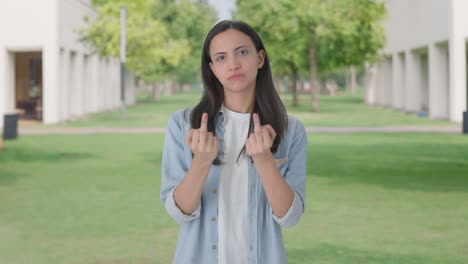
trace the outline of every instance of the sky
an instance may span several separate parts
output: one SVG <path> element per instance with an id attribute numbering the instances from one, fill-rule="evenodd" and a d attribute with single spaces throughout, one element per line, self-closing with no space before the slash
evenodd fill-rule
<path id="1" fill-rule="evenodd" d="M 217 10 L 219 18 L 219 20 L 229 19 L 233 19 L 231 14 L 235 7 L 235 0 L 209 0 L 208 2 Z"/>

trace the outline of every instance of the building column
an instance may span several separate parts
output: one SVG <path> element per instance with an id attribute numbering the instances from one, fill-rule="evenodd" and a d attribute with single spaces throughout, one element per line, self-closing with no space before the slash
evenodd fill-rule
<path id="1" fill-rule="evenodd" d="M 77 77 L 75 78 L 74 79 L 74 85 L 73 85 L 75 90 L 74 93 L 75 97 L 73 99 L 75 103 L 75 115 L 78 116 L 82 116 L 84 112 L 83 109 L 83 54 L 76 51 L 75 56 L 75 63 L 74 70 L 73 74 Z"/>
<path id="2" fill-rule="evenodd" d="M 375 92 L 375 101 L 376 105 L 381 106 L 383 105 L 383 92 L 385 84 L 385 67 L 384 58 L 381 58 L 377 65 L 376 87 Z"/>
<path id="3" fill-rule="evenodd" d="M 465 11 L 468 7 L 468 1 L 464 0 L 452 0 L 451 13 L 451 29 L 449 43 L 449 67 L 450 71 L 449 76 L 450 83 L 449 100 L 450 107 L 449 112 L 450 120 L 460 122 L 463 120 L 463 111 L 467 111 L 467 68 L 466 39 L 464 35 L 466 24 L 468 19 Z"/>
<path id="4" fill-rule="evenodd" d="M 69 77 L 68 84 L 67 88 L 69 89 L 68 98 L 70 113 L 70 118 L 72 118 L 76 117 L 78 113 L 77 108 L 77 99 L 76 101 L 78 90 L 77 83 L 76 79 L 80 78 L 80 77 L 76 75 L 76 68 L 77 64 L 76 60 L 77 54 L 75 51 L 70 51 L 69 53 L 70 59 L 69 57 L 70 62 L 69 71 Z"/>
<path id="5" fill-rule="evenodd" d="M 114 107 L 113 102 L 114 104 L 114 100 L 115 94 L 113 90 L 112 84 L 112 80 L 113 76 L 112 75 L 112 71 L 111 66 L 112 68 L 111 58 L 107 58 L 105 61 L 105 72 L 106 80 L 105 78 L 106 94 L 106 109 L 111 111 Z"/>
<path id="6" fill-rule="evenodd" d="M 92 54 L 94 55 L 90 55 L 89 62 L 89 68 L 90 74 L 89 78 L 90 82 L 90 103 L 91 103 L 90 107 L 90 111 L 93 112 L 97 112 L 99 109 L 98 104 L 99 92 L 100 88 L 99 83 L 99 58 L 97 54 Z"/>
<path id="7" fill-rule="evenodd" d="M 112 98 L 111 107 L 113 109 L 118 108 L 120 105 L 120 79 L 117 70 L 117 64 L 116 59 L 111 59 L 108 66 L 109 68 L 109 75 L 110 79 L 109 82 L 112 96 L 110 97 Z"/>
<path id="8" fill-rule="evenodd" d="M 8 70 L 7 62 L 8 64 L 7 57 L 7 50 L 0 46 L 0 128 L 4 127 L 3 126 L 4 118 L 4 114 L 8 111 L 6 110 L 7 96 L 7 89 L 8 85 L 7 76 L 8 75 L 7 68 Z"/>
<path id="9" fill-rule="evenodd" d="M 70 64 L 69 57 L 69 52 L 62 48 L 60 51 L 60 77 L 59 100 L 59 109 L 60 121 L 65 121 L 69 119 L 70 115 L 69 106 L 70 108 L 69 101 L 69 85 L 70 87 L 69 78 L 70 80 L 69 73 L 69 68 Z"/>
<path id="10" fill-rule="evenodd" d="M 99 67 L 98 65 L 99 71 L 99 79 L 98 106 L 98 111 L 102 111 L 106 109 L 106 108 L 105 99 L 106 101 L 105 95 L 106 91 L 105 82 L 105 78 L 104 80 L 105 73 L 104 69 L 105 59 L 103 58 L 99 58 Z"/>
<path id="11" fill-rule="evenodd" d="M 82 108 L 83 114 L 87 114 L 91 112 L 90 101 L 91 97 L 90 88 L 90 69 L 89 56 L 86 54 L 82 54 L 83 57 L 82 72 L 83 77 L 81 78 L 83 79 L 82 86 L 82 102 L 81 106 Z"/>
<path id="12" fill-rule="evenodd" d="M 59 95 L 59 72 L 60 74 L 59 65 L 59 49 L 55 42 L 50 45 L 46 46 L 43 51 L 43 124 L 50 124 L 59 122 L 60 119 L 59 114 Z"/>
<path id="13" fill-rule="evenodd" d="M 121 89 L 120 85 L 121 81 L 120 74 L 120 60 L 118 59 L 114 59 L 113 62 L 113 73 L 112 73 L 114 77 L 113 86 L 113 88 L 115 96 L 115 108 L 119 108 L 121 104 Z"/>
<path id="14" fill-rule="evenodd" d="M 451 38 L 450 41 L 450 47 L 449 56 L 450 60 L 449 65 L 450 72 L 449 74 L 450 82 L 450 86 L 449 99 L 450 105 L 449 112 L 450 120 L 460 122 L 462 121 L 462 115 L 463 111 L 466 111 L 466 100 L 467 96 L 466 89 L 466 57 L 465 38 Z"/>
<path id="15" fill-rule="evenodd" d="M 394 53 L 393 56 L 393 86 L 392 103 L 392 107 L 396 109 L 404 109 L 404 101 L 405 79 L 405 72 L 404 67 L 405 69 L 404 53 Z"/>
<path id="16" fill-rule="evenodd" d="M 449 119 L 448 107 L 448 90 L 449 86 L 448 79 L 448 53 L 446 43 L 445 45 L 437 44 L 431 44 L 429 47 L 429 117 L 437 119 Z"/>
<path id="17" fill-rule="evenodd" d="M 414 51 L 408 50 L 405 55 L 406 59 L 406 70 L 405 99 L 404 110 L 407 112 L 419 112 L 421 104 L 421 95 L 420 78 L 421 80 L 419 65 L 419 55 Z"/>
<path id="18" fill-rule="evenodd" d="M 3 127 L 4 118 L 4 114 L 9 114 L 15 112 L 16 103 L 15 94 L 15 86 L 14 82 L 15 74 L 15 52 L 8 52 L 5 48 L 0 48 L 0 127 Z"/>
<path id="19" fill-rule="evenodd" d="M 393 68 L 392 57 L 390 56 L 386 56 L 384 62 L 384 81 L 383 86 L 382 101 L 383 105 L 387 107 L 391 107 L 392 106 L 393 86 Z"/>
<path id="20" fill-rule="evenodd" d="M 101 84 L 102 91 L 100 100 L 102 101 L 102 108 L 106 111 L 110 110 L 109 109 L 109 100 L 110 102 L 109 95 L 110 97 L 108 86 L 108 80 L 109 78 L 107 68 L 107 58 L 103 58 L 101 61 L 101 69 L 102 73 Z"/>
<path id="21" fill-rule="evenodd" d="M 377 69 L 376 65 L 371 65 L 373 64 L 366 63 L 365 66 L 365 97 L 364 99 L 366 104 L 373 105 L 376 103 L 376 94 L 377 74 Z"/>

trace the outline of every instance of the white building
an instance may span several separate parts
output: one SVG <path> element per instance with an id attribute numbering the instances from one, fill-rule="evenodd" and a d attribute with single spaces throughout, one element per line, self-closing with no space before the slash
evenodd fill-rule
<path id="1" fill-rule="evenodd" d="M 468 0 L 385 0 L 388 15 L 384 23 L 387 36 L 387 43 L 382 60 L 376 66 L 376 70 L 371 76 L 366 88 L 366 103 L 384 106 L 407 112 L 425 112 L 430 118 L 439 119 L 447 119 L 452 121 L 461 122 L 468 103 L 467 86 L 468 4 Z"/>
<path id="2" fill-rule="evenodd" d="M 82 17 L 87 16 L 93 18 L 97 16 L 91 5 L 91 0 L 16 0 L 14 1 L 2 1 L 0 9 L 0 127 L 2 127 L 4 114 L 19 112 L 22 118 L 41 120 L 45 124 L 59 123 L 89 113 L 113 109 L 120 107 L 120 63 L 118 58 L 102 58 L 88 50 L 79 40 L 78 30 L 86 26 Z M 126 104 L 134 104 L 134 76 L 127 71 L 126 78 Z"/>

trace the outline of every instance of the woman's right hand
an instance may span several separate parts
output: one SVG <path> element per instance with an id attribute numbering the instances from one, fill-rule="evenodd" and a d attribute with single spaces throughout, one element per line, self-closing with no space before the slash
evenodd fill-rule
<path id="1" fill-rule="evenodd" d="M 212 132 L 208 132 L 207 125 L 208 127 L 208 116 L 207 112 L 202 114 L 200 129 L 195 129 L 191 128 L 188 133 L 186 141 L 190 148 L 193 154 L 193 162 L 199 162 L 203 164 L 211 165 L 216 158 L 218 154 L 218 141 L 216 136 L 214 136 Z"/>

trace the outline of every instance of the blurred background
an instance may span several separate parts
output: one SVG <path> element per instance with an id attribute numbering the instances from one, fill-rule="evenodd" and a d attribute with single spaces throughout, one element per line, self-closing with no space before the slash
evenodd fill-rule
<path id="1" fill-rule="evenodd" d="M 289 113 L 302 121 L 308 133 L 308 165 L 306 210 L 299 224 L 283 231 L 289 263 L 468 263 L 468 136 L 468 86 L 467 82 L 468 40 L 468 1 L 462 0 L 233 0 L 229 1 L 207 0 L 18 0 L 0 2 L 0 225 L 0 263 L 171 263 L 177 238 L 178 226 L 167 214 L 159 199 L 162 147 L 167 119 L 175 110 L 195 105 L 201 97 L 200 58 L 204 38 L 214 24 L 222 19 L 241 19 L 252 25 L 260 34 L 270 58 L 276 87 Z"/>

